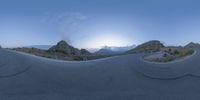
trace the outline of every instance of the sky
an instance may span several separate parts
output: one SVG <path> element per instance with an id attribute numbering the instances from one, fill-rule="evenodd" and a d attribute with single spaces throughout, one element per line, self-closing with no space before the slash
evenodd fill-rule
<path id="1" fill-rule="evenodd" d="M 137 45 L 150 40 L 159 40 L 167 45 L 184 45 L 192 41 L 195 42 L 200 42 L 200 0 L 0 0 L 0 44 L 4 47 L 14 47 L 36 45 L 55 45 L 58 41 L 63 40 L 76 47 L 81 48 L 98 48 L 106 45 L 109 46 L 128 46 L 136 44 Z"/>

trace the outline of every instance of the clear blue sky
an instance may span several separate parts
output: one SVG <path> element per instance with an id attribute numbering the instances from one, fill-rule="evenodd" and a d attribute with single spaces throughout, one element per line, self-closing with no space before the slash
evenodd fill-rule
<path id="1" fill-rule="evenodd" d="M 137 44 L 150 40 L 159 40 L 164 42 L 169 45 L 183 45 L 191 41 L 200 42 L 200 0 L 0 0 L 0 44 L 5 47 L 11 47 L 33 45 L 43 45 L 45 44 L 50 45 L 54 44 L 60 40 L 65 40 L 70 43 L 70 44 L 80 48 L 96 48 L 104 45 L 113 46 L 121 46 Z"/>

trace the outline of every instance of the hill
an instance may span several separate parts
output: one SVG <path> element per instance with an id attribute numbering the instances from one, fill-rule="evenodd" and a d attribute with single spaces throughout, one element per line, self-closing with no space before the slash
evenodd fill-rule
<path id="1" fill-rule="evenodd" d="M 154 52 L 158 51 L 165 46 L 159 41 L 157 40 L 151 40 L 153 41 L 146 42 L 140 45 L 133 49 L 128 51 L 127 53 L 132 54 L 130 53 L 135 53 L 150 52 Z"/>
<path id="2" fill-rule="evenodd" d="M 200 48 L 200 44 L 198 43 L 191 42 L 184 47 L 185 48 Z"/>
<path id="3" fill-rule="evenodd" d="M 81 55 L 91 55 L 93 54 L 88 51 L 89 50 L 83 49 L 81 49 L 80 51 Z"/>
<path id="4" fill-rule="evenodd" d="M 76 60 L 74 61 L 81 61 L 97 59 L 102 58 L 108 57 L 109 56 L 101 55 L 94 55 L 87 50 L 86 49 L 82 49 L 80 50 L 70 45 L 66 42 L 62 40 L 62 41 L 59 42 L 55 45 L 50 48 L 51 49 L 46 50 L 35 48 L 26 47 L 20 48 L 12 48 L 12 50 L 23 52 L 31 54 L 38 56 L 49 58 L 63 60 L 72 61 Z"/>
<path id="5" fill-rule="evenodd" d="M 69 56 L 74 55 L 81 55 L 81 51 L 79 49 L 75 48 L 74 47 L 70 45 L 66 42 L 62 40 L 63 41 L 58 42 L 57 45 L 52 46 L 48 51 L 51 52 L 56 52 L 63 53 L 67 55 L 71 55 Z"/>

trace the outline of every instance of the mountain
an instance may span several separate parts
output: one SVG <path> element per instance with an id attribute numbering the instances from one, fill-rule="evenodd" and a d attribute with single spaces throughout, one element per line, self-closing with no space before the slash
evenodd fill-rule
<path id="1" fill-rule="evenodd" d="M 94 53 L 101 49 L 102 48 L 87 48 L 88 51 L 92 53 Z"/>
<path id="2" fill-rule="evenodd" d="M 111 51 L 120 52 L 125 52 L 132 49 L 136 47 L 136 45 L 131 45 L 133 46 L 126 46 L 122 47 L 124 46 L 120 47 L 112 46 L 106 46 L 102 48 L 113 50 Z"/>
<path id="3" fill-rule="evenodd" d="M 92 54 L 90 52 L 85 49 L 79 50 L 78 48 L 74 48 L 74 47 L 70 45 L 66 42 L 63 40 L 59 42 L 58 41 L 57 45 L 52 46 L 48 51 L 51 52 L 56 52 L 63 53 L 67 55 L 71 55 L 76 56 L 85 55 Z"/>
<path id="4" fill-rule="evenodd" d="M 185 48 L 200 48 L 200 44 L 198 43 L 191 42 L 184 47 Z"/>
<path id="5" fill-rule="evenodd" d="M 93 55 L 93 53 L 90 53 L 88 50 L 84 49 L 78 50 L 80 49 L 74 48 L 74 47 L 70 45 L 66 42 L 62 40 L 63 41 L 58 42 L 58 43 L 47 50 L 44 50 L 32 47 L 33 48 L 28 47 L 24 47 L 20 48 L 21 47 L 16 48 L 12 48 L 9 50 L 13 50 L 21 52 L 27 53 L 38 56 L 43 57 L 55 59 L 71 61 L 81 61 L 97 59 L 104 58 L 108 56 L 100 55 Z"/>
<path id="6" fill-rule="evenodd" d="M 94 53 L 96 54 L 99 55 L 112 55 L 119 54 L 119 52 L 113 51 L 111 49 L 107 49 L 103 48 L 98 51 Z"/>
<path id="7" fill-rule="evenodd" d="M 121 47 L 109 46 L 105 46 L 99 50 L 95 52 L 95 54 L 104 55 L 112 55 L 121 54 L 136 47 L 137 46 L 134 45 L 130 46 Z"/>
<path id="8" fill-rule="evenodd" d="M 24 48 L 35 48 L 44 50 L 48 50 L 51 46 L 52 48 L 52 45 L 31 45 L 33 46 L 28 46 Z"/>
<path id="9" fill-rule="evenodd" d="M 134 53 L 149 52 L 153 52 L 158 51 L 165 46 L 159 41 L 157 40 L 153 40 L 148 42 L 147 42 L 140 45 L 133 49 L 128 51 L 127 53 Z"/>
<path id="10" fill-rule="evenodd" d="M 58 42 L 57 45 L 52 46 L 48 51 L 51 52 L 58 52 L 63 53 L 69 55 L 81 55 L 81 53 L 78 49 L 73 47 L 73 46 L 70 45 L 66 42 L 62 40 L 63 41 Z"/>
<path id="11" fill-rule="evenodd" d="M 80 51 L 82 55 L 91 55 L 93 53 L 91 53 L 87 50 L 85 49 L 81 49 Z"/>

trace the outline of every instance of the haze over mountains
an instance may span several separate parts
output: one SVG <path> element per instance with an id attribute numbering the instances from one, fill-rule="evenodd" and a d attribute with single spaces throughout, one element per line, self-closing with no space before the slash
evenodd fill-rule
<path id="1" fill-rule="evenodd" d="M 157 40 L 153 40 L 143 43 L 142 44 L 137 46 L 133 45 L 134 46 L 120 47 L 112 47 L 106 46 L 99 50 L 93 53 L 85 49 L 79 49 L 72 46 L 63 40 L 61 41 L 60 41 L 55 45 L 46 50 L 44 49 L 40 49 L 32 47 L 33 48 L 28 47 L 18 48 L 13 48 L 13 50 L 21 51 L 22 52 L 29 53 L 35 55 L 44 57 L 49 58 L 64 60 L 78 60 L 76 61 L 92 60 L 102 58 L 119 55 L 130 54 L 142 53 L 157 52 L 161 51 L 162 49 L 173 48 L 183 48 L 179 46 L 172 46 L 174 47 L 167 46 L 167 47 L 159 41 Z M 197 43 L 192 43 L 192 42 L 185 46 L 185 47 L 189 48 L 193 48 L 200 47 L 200 45 Z M 36 46 L 39 47 L 41 46 Z"/>
<path id="2" fill-rule="evenodd" d="M 88 58 L 91 54 L 91 53 L 85 49 L 81 49 L 79 50 L 78 48 L 74 48 L 74 47 L 70 45 L 66 42 L 62 40 L 62 41 L 59 42 L 55 45 L 54 45 L 48 49 L 47 50 L 35 48 L 26 47 L 20 48 L 13 48 L 13 50 L 15 50 L 19 51 L 33 54 L 39 56 L 50 58 L 56 59 L 67 60 L 86 60 L 90 58 Z"/>
<path id="3" fill-rule="evenodd" d="M 76 50 L 79 56 L 80 52 L 86 52 L 84 53 L 89 54 L 106 55 L 115 55 L 122 54 L 126 52 L 129 53 L 144 52 L 144 50 L 148 51 L 150 50 L 155 51 L 160 50 L 158 49 L 164 47 L 164 43 L 163 45 L 160 41 L 154 40 L 150 41 L 149 41 L 137 46 L 136 45 L 128 46 L 123 46 L 119 47 L 113 46 L 105 46 L 101 48 L 94 48 L 80 49 L 80 51 L 77 51 L 77 48 L 75 48 L 72 46 L 69 47 L 73 48 L 74 48 L 75 52 Z M 43 50 L 48 50 L 52 47 L 54 46 L 52 45 L 35 45 L 31 46 L 24 47 L 26 48 L 35 48 Z M 194 47 L 198 47 L 199 45 L 199 43 L 195 43 L 191 42 L 184 47 L 186 47 L 190 48 Z M 170 47 L 178 47 L 176 46 L 167 46 Z M 67 45 L 69 46 L 69 44 L 65 44 Z"/>
<path id="4" fill-rule="evenodd" d="M 136 47 L 136 45 L 131 45 L 133 46 L 123 46 L 119 47 L 115 46 L 104 46 L 101 48 L 87 48 L 85 49 L 92 53 L 94 53 L 100 51 L 101 49 L 105 50 L 103 49 L 110 50 L 112 52 L 120 53 L 125 52 Z M 28 48 L 35 48 L 45 50 L 47 50 L 53 46 L 54 45 L 34 45 L 30 46 L 25 46 Z"/>
<path id="5" fill-rule="evenodd" d="M 105 46 L 97 51 L 96 50 L 95 54 L 106 55 L 113 55 L 125 53 L 127 51 L 135 48 L 136 46 L 137 45 L 133 45 L 131 46 L 119 47 L 109 46 Z"/>
<path id="6" fill-rule="evenodd" d="M 48 50 L 51 46 L 52 48 L 52 45 L 33 45 L 29 46 L 25 46 L 25 47 L 30 48 L 35 48 L 44 50 Z"/>
<path id="7" fill-rule="evenodd" d="M 200 89 L 199 85 L 200 71 L 199 65 L 200 53 L 200 48 L 197 48 L 199 44 L 190 43 L 187 47 L 195 47 L 197 52 L 189 58 L 178 62 L 162 64 L 152 63 L 148 63 L 141 58 L 146 54 L 141 52 L 153 52 L 165 47 L 158 41 L 149 41 L 131 50 L 133 54 L 129 54 L 111 57 L 105 59 L 86 61 L 82 62 L 78 61 L 61 61 L 46 59 L 42 57 L 39 57 L 5 49 L 0 49 L 0 90 L 1 88 L 0 97 L 4 100 L 25 100 L 46 100 L 44 99 L 53 100 L 73 100 L 146 100 L 160 100 L 160 98 L 168 98 L 165 100 L 169 100 L 172 98 L 184 98 L 180 100 L 197 100 L 196 97 L 200 98 L 198 92 Z M 62 41 L 57 44 L 47 51 L 40 51 L 57 56 L 62 53 L 73 57 L 77 54 L 82 54 L 79 49 L 75 48 Z M 195 99 L 187 99 L 189 98 L 193 98 L 195 95 Z M 35 47 L 30 50 L 35 50 Z"/>

